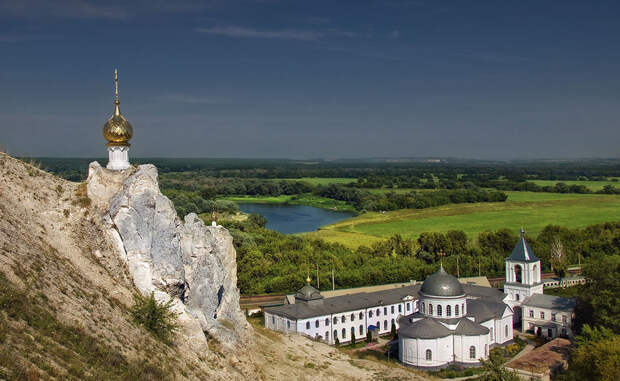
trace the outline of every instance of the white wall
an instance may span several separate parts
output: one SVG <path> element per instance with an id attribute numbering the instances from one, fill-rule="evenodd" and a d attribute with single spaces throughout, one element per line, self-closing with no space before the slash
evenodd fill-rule
<path id="1" fill-rule="evenodd" d="M 487 359 L 489 347 L 488 346 L 489 337 L 488 333 L 483 335 L 473 336 L 454 336 L 454 355 L 455 361 L 463 363 L 469 363 L 473 364 L 478 363 L 480 358 Z M 473 359 L 470 356 L 470 347 L 475 347 L 475 355 Z"/>
<path id="2" fill-rule="evenodd" d="M 450 335 L 444 338 L 426 340 L 422 339 L 402 338 L 399 342 L 399 355 L 401 362 L 414 366 L 427 367 L 440 367 L 453 361 L 453 336 Z M 432 360 L 426 360 L 426 349 L 430 349 L 432 353 Z"/>
<path id="3" fill-rule="evenodd" d="M 566 329 L 566 335 L 571 338 L 573 337 L 572 326 L 572 320 L 573 312 L 560 311 L 549 309 L 534 307 L 522 306 L 522 331 L 524 332 L 531 329 L 531 325 L 535 323 L 542 324 L 554 324 L 556 329 L 552 333 L 552 337 L 556 337 L 562 335 L 562 328 Z M 548 331 L 543 328 L 541 332 L 543 336 L 548 336 Z M 552 313 L 556 313 L 556 320 L 552 321 Z M 544 312 L 544 319 L 540 317 L 540 312 Z M 534 317 L 530 317 L 530 311 L 533 311 Z M 563 322 L 563 317 L 566 317 L 566 322 Z"/>

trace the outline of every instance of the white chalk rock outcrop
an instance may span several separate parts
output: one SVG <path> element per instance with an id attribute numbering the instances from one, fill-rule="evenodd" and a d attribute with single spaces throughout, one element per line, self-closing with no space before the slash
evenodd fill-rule
<path id="1" fill-rule="evenodd" d="M 225 342 L 238 342 L 241 338 L 239 333 L 245 331 L 247 322 L 239 307 L 239 293 L 237 287 L 236 253 L 232 241 L 232 237 L 228 231 L 221 226 L 207 226 L 195 213 L 185 216 L 181 241 L 181 245 L 186 281 L 189 286 L 186 293 L 185 301 L 191 311 L 202 311 L 206 324 L 205 331 Z M 242 327 L 245 329 L 241 330 L 234 327 Z"/>
<path id="2" fill-rule="evenodd" d="M 157 167 L 150 165 L 142 165 L 135 169 L 123 171 L 111 171 L 101 167 L 98 163 L 92 163 L 89 168 L 87 191 L 94 203 L 103 209 L 104 219 L 108 224 L 110 236 L 118 249 L 120 255 L 127 263 L 135 285 L 141 293 L 147 295 L 154 291 L 157 300 L 164 301 L 168 298 L 173 298 L 175 311 L 180 313 L 179 321 L 187 328 L 191 337 L 206 344 L 205 334 L 216 338 L 226 346 L 233 347 L 247 338 L 249 326 L 239 306 L 239 293 L 236 283 L 236 253 L 232 244 L 232 238 L 225 228 L 206 226 L 194 213 L 186 216 L 184 225 L 178 218 L 172 202 L 159 191 Z"/>

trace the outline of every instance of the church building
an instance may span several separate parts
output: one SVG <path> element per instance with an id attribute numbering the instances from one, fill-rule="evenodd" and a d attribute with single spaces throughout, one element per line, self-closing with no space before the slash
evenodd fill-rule
<path id="1" fill-rule="evenodd" d="M 123 116 L 120 111 L 119 105 L 118 88 L 118 74 L 115 68 L 115 102 L 114 100 L 115 108 L 113 115 L 106 122 L 103 127 L 103 136 L 108 141 L 107 146 L 109 157 L 107 168 L 111 170 L 125 170 L 130 166 L 128 158 L 128 154 L 130 145 L 129 141 L 133 135 L 133 129 L 131 125 Z"/>
<path id="2" fill-rule="evenodd" d="M 541 267 L 540 260 L 534 253 L 529 246 L 525 238 L 525 233 L 523 228 L 520 233 L 520 237 L 511 254 L 505 261 L 505 275 L 504 292 L 508 295 L 506 303 L 512 307 L 515 313 L 515 324 L 521 320 L 521 304 L 525 298 L 535 294 L 543 294 L 543 283 L 541 279 Z"/>

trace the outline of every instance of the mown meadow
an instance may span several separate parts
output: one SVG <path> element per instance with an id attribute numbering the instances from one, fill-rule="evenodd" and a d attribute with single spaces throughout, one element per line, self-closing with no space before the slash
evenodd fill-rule
<path id="1" fill-rule="evenodd" d="M 340 243 L 350 247 L 370 244 L 397 234 L 405 238 L 417 238 L 421 232 L 445 232 L 451 230 L 462 230 L 470 237 L 476 237 L 480 232 L 496 230 L 499 226 L 517 230 L 523 227 L 529 232 L 536 234 L 549 224 L 572 228 L 579 228 L 601 222 L 618 220 L 620 215 L 620 196 L 616 195 L 537 193 L 530 192 L 508 192 L 508 201 L 496 203 L 453 204 L 424 209 L 405 209 L 381 213 L 371 212 L 327 226 L 316 232 L 303 234 L 308 237 L 319 238 L 334 243 Z"/>

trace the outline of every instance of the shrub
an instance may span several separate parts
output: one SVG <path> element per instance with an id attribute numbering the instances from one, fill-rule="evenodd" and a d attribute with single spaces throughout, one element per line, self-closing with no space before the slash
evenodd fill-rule
<path id="1" fill-rule="evenodd" d="M 165 303 L 158 303 L 152 292 L 147 298 L 139 294 L 134 294 L 134 304 L 131 308 L 131 314 L 135 322 L 143 326 L 161 340 L 169 344 L 174 334 L 178 328 L 177 318 L 177 314 L 171 310 L 172 299 Z"/>

